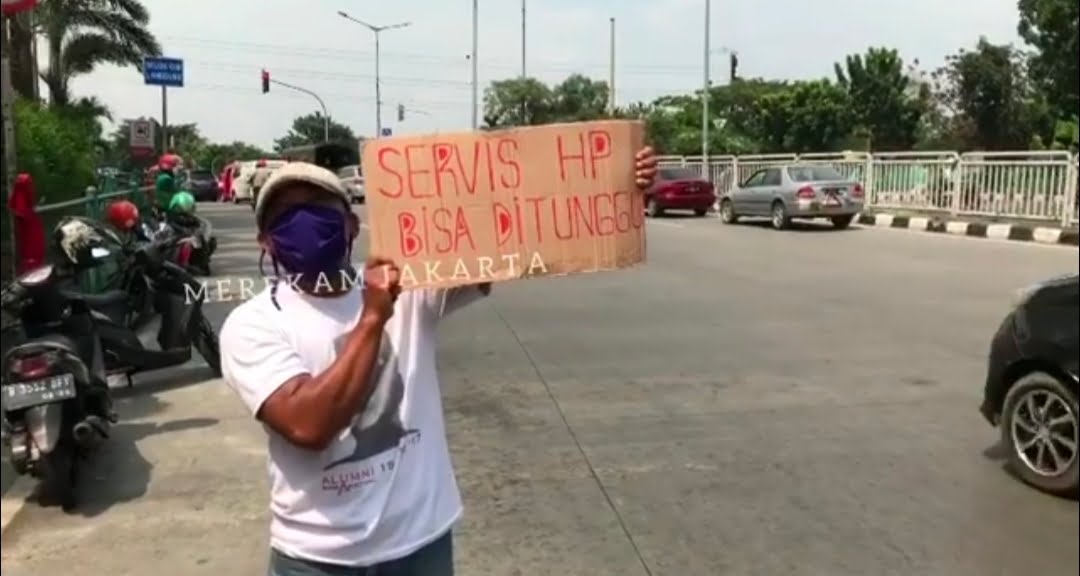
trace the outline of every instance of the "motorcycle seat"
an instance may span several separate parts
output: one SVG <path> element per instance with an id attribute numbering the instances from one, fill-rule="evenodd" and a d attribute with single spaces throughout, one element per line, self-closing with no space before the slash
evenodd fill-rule
<path id="1" fill-rule="evenodd" d="M 64 296 L 72 300 L 82 302 L 92 309 L 99 309 L 108 308 L 125 302 L 129 299 L 129 294 L 122 290 L 111 290 L 100 293 L 93 294 L 85 293 L 65 292 Z"/>

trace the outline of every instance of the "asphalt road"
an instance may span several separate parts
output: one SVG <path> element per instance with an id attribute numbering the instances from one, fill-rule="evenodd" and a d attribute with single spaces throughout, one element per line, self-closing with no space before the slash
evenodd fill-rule
<path id="1" fill-rule="evenodd" d="M 631 271 L 500 285 L 493 298 L 448 320 L 441 335 L 441 363 L 451 441 L 468 512 L 457 533 L 458 570 L 462 575 L 712 575 L 856 576 L 1077 574 L 1078 504 L 1034 492 L 1003 471 L 996 433 L 977 415 L 988 340 L 1017 289 L 1045 277 L 1078 270 L 1077 250 L 856 227 L 843 233 L 814 227 L 780 234 L 758 226 L 725 227 L 714 220 L 664 219 L 649 224 L 649 264 Z M 83 510 L 71 515 L 26 505 L 3 536 L 4 576 L 41 576 L 71 572 L 120 575 L 262 574 L 265 566 L 267 520 L 262 433 L 226 388 L 196 365 L 121 392 L 122 424 L 88 476 Z M 256 274 L 250 209 L 207 205 L 223 244 L 217 259 L 219 275 Z M 217 304 L 210 313 L 219 322 L 232 304 Z"/>

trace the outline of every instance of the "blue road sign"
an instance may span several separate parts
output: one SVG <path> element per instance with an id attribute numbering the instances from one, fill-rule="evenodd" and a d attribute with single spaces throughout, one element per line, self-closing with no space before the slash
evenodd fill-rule
<path id="1" fill-rule="evenodd" d="M 384 127 L 381 131 L 381 136 L 384 137 L 388 137 L 392 136 L 392 128 L 388 127 Z"/>
<path id="2" fill-rule="evenodd" d="M 145 57 L 143 63 L 144 84 L 149 85 L 172 87 L 184 87 L 184 68 L 182 59 L 162 57 Z"/>

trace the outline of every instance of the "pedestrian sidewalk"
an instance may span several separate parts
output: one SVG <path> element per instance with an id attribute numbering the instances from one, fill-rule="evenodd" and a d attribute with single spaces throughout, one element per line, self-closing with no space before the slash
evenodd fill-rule
<path id="1" fill-rule="evenodd" d="M 885 212 L 861 213 L 856 221 L 861 225 L 868 226 L 910 230 L 970 237 L 1027 242 L 1055 245 L 1077 246 L 1080 235 L 1075 228 L 1067 229 L 1028 222 L 1003 222 L 983 221 L 976 219 L 954 219 L 931 215 L 896 214 Z"/>

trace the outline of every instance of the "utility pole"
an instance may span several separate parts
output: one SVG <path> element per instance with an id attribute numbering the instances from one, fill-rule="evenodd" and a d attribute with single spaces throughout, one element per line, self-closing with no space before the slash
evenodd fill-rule
<path id="1" fill-rule="evenodd" d="M 521 5 L 521 75 L 522 79 L 527 78 L 526 41 L 526 32 L 527 28 L 526 23 L 526 6 L 527 0 L 522 0 Z"/>
<path id="2" fill-rule="evenodd" d="M 471 125 L 473 130 L 477 130 L 479 126 L 479 102 L 478 79 L 478 0 L 473 0 L 472 5 L 472 43 L 470 59 L 471 61 L 471 102 L 472 106 Z"/>
<path id="3" fill-rule="evenodd" d="M 616 18 L 610 17 L 610 36 L 609 59 L 609 114 L 614 116 L 616 108 L 616 90 L 615 84 L 616 74 L 615 70 L 616 58 L 616 41 L 615 37 L 616 29 Z"/>
<path id="4" fill-rule="evenodd" d="M 376 29 L 374 33 L 375 41 L 375 86 L 376 108 L 376 137 L 382 137 L 382 106 L 380 74 L 380 33 Z"/>
<path id="5" fill-rule="evenodd" d="M 412 22 L 403 22 L 395 24 L 383 26 L 376 26 L 353 17 L 342 11 L 338 11 L 338 15 L 343 18 L 366 27 L 373 32 L 375 39 L 375 83 L 376 105 L 376 138 L 382 137 L 382 105 L 380 71 L 380 34 L 388 30 L 404 28 L 410 26 Z"/>
<path id="6" fill-rule="evenodd" d="M 702 167 L 703 177 L 709 179 L 710 172 L 709 159 L 709 129 L 710 125 L 709 106 L 711 82 L 710 76 L 711 30 L 711 0 L 705 0 L 704 35 L 704 75 L 702 99 Z"/>
<path id="7" fill-rule="evenodd" d="M 13 103 L 14 99 L 14 91 L 12 82 L 9 55 L 8 36 L 8 18 L 4 17 L 0 22 L 0 45 L 3 49 L 0 55 L 0 106 L 2 106 L 4 169 L 3 185 L 6 198 L 10 192 L 17 168 L 16 163 L 16 150 Z"/>

